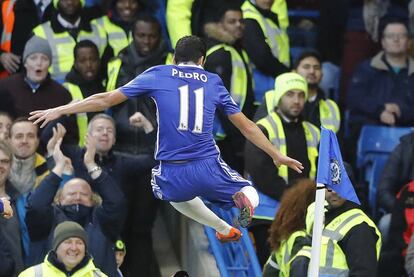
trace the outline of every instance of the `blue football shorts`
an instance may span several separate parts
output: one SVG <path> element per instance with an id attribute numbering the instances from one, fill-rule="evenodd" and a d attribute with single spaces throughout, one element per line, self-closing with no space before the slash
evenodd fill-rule
<path id="1" fill-rule="evenodd" d="M 225 209 L 229 209 L 235 205 L 231 197 L 244 186 L 252 185 L 251 182 L 241 177 L 239 173 L 231 168 L 219 157 L 212 157 L 203 159 L 190 161 L 181 163 L 162 162 L 157 166 L 152 169 L 152 178 L 151 183 L 153 192 L 156 198 L 171 202 L 181 202 L 190 200 L 196 197 L 200 197 Z"/>

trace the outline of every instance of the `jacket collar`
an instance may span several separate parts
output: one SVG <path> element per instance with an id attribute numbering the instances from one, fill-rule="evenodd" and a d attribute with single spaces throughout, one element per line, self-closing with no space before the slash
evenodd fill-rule
<path id="1" fill-rule="evenodd" d="M 67 29 L 63 27 L 57 18 L 57 13 L 53 15 L 50 21 L 51 23 L 51 27 L 55 33 L 62 33 L 67 31 Z M 83 30 L 87 32 L 91 32 L 92 30 L 90 22 L 82 15 L 82 12 L 81 12 L 79 28 L 79 30 Z"/>
<path id="2" fill-rule="evenodd" d="M 374 68 L 378 69 L 379 70 L 389 71 L 389 68 L 386 62 L 385 61 L 385 56 L 384 51 L 381 51 L 371 59 L 370 65 Z M 407 57 L 408 69 L 408 75 L 410 75 L 414 73 L 414 61 L 411 57 Z"/>
<path id="3" fill-rule="evenodd" d="M 55 250 L 51 250 L 48 254 L 45 259 L 45 262 L 50 264 L 50 265 L 55 267 L 64 273 L 68 276 L 72 276 L 75 273 L 81 269 L 85 267 L 90 266 L 89 263 L 93 261 L 91 261 L 91 256 L 87 253 L 85 253 L 85 255 L 81 262 L 77 265 L 69 272 L 66 269 L 64 265 L 61 261 L 58 260 Z"/>

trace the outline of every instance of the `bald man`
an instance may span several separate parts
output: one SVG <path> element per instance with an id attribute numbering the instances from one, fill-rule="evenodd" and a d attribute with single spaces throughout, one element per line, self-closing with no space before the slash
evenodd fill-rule
<path id="1" fill-rule="evenodd" d="M 85 229 L 88 240 L 88 251 L 94 258 L 94 264 L 109 276 L 116 276 L 117 269 L 113 244 L 120 234 L 126 209 L 124 198 L 123 194 L 112 178 L 96 164 L 94 159 L 96 150 L 95 140 L 86 138 L 86 150 L 83 160 L 91 179 L 90 183 L 80 178 L 74 178 L 68 181 L 61 190 L 59 188 L 64 170 L 71 167 L 71 160 L 60 151 L 61 139 L 55 145 L 53 155 L 55 165 L 51 172 L 43 181 L 38 188 L 31 196 L 28 201 L 28 208 L 26 220 L 32 241 L 47 241 L 47 246 L 43 249 L 35 249 L 30 253 L 38 259 L 42 259 L 50 248 L 52 239 L 50 235 L 55 226 L 63 221 L 74 221 L 78 223 Z M 102 203 L 96 195 L 97 193 L 102 199 Z M 41 260 L 33 261 L 38 264 Z"/>

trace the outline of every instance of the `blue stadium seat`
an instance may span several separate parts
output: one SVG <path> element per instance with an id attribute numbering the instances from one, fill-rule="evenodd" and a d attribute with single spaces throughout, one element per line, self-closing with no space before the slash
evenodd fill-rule
<path id="1" fill-rule="evenodd" d="M 215 236 L 215 230 L 205 226 L 205 231 L 210 243 L 210 249 L 216 260 L 217 266 L 220 272 L 221 277 L 259 277 L 263 275 L 251 240 L 248 233 L 247 229 L 243 228 L 239 228 L 242 232 L 243 235 L 239 242 L 223 243 L 225 244 L 220 243 Z M 235 207 L 228 211 L 219 208 L 213 205 L 207 205 L 221 218 L 231 224 L 233 218 L 237 217 L 239 212 Z"/>
<path id="2" fill-rule="evenodd" d="M 291 17 L 298 17 L 315 18 L 319 18 L 320 14 L 318 10 L 311 10 L 293 9 L 289 9 L 288 12 L 288 16 Z"/>
<path id="3" fill-rule="evenodd" d="M 364 181 L 368 182 L 369 194 L 368 199 L 372 214 L 374 217 L 376 214 L 376 194 L 377 186 L 381 177 L 381 174 L 387 161 L 389 155 L 399 143 L 399 138 L 404 135 L 414 130 L 414 127 L 408 127 L 404 128 L 400 127 L 395 127 L 373 126 L 367 125 L 362 128 L 357 147 L 357 167 L 363 171 Z"/>
<path id="4" fill-rule="evenodd" d="M 259 105 L 262 103 L 264 95 L 268 90 L 270 90 L 274 89 L 274 85 L 275 79 L 272 77 L 264 74 L 255 68 L 253 71 L 254 86 L 255 100 L 255 104 Z"/>

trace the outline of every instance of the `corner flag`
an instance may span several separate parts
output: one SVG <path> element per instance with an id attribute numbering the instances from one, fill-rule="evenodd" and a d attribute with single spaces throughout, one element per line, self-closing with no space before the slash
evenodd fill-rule
<path id="1" fill-rule="evenodd" d="M 348 176 L 344 167 L 342 158 L 337 139 L 335 133 L 331 130 L 322 127 L 318 161 L 317 176 L 317 183 L 325 184 L 328 189 L 331 189 L 343 198 L 358 204 L 360 205 L 360 201 L 359 201 L 352 184 Z"/>

